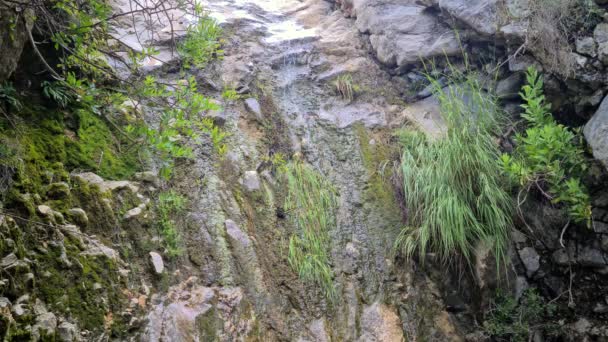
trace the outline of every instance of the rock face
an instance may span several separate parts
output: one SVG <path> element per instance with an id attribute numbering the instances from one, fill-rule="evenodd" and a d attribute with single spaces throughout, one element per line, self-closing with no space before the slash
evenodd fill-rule
<path id="1" fill-rule="evenodd" d="M 245 340 L 248 335 L 253 334 L 256 321 L 255 317 L 244 300 L 242 290 L 238 288 L 213 288 L 197 285 L 198 279 L 190 278 L 184 282 L 170 289 L 166 299 L 160 299 L 161 301 L 148 316 L 148 322 L 143 339 L 150 342 L 167 341 L 234 341 Z"/>
<path id="2" fill-rule="evenodd" d="M 0 82 L 6 80 L 15 70 L 19 61 L 22 52 L 27 43 L 29 45 L 29 33 L 32 29 L 34 21 L 34 14 L 31 8 L 27 8 L 28 0 L 17 0 L 19 1 L 4 2 L 0 3 L 0 25 L 3 29 L 0 32 L 0 51 L 3 51 L 0 55 Z"/>
<path id="3" fill-rule="evenodd" d="M 599 160 L 608 168 L 608 100 L 605 98 L 596 112 L 585 126 L 584 129 L 584 135 L 593 152 L 594 157 Z"/>
<path id="4" fill-rule="evenodd" d="M 374 304 L 365 308 L 361 320 L 361 325 L 363 332 L 359 340 L 361 342 L 373 341 L 376 342 L 388 341 L 395 342 L 403 342 L 405 340 L 398 315 L 388 307 L 379 303 L 374 303 Z"/>

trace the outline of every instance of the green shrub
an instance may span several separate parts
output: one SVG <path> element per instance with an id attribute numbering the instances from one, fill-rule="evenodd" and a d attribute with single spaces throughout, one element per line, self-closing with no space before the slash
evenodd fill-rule
<path id="1" fill-rule="evenodd" d="M 204 68 L 215 56 L 222 56 L 223 52 L 220 48 L 221 44 L 220 39 L 222 32 L 221 28 L 214 19 L 203 13 L 202 10 L 198 10 L 197 13 L 199 17 L 197 23 L 188 28 L 187 34 L 182 43 L 178 46 L 178 50 L 186 67 L 193 66 L 200 69 Z"/>
<path id="2" fill-rule="evenodd" d="M 502 168 L 512 181 L 520 186 L 523 191 L 528 191 L 533 188 L 537 189 L 554 203 L 565 203 L 569 216 L 576 222 L 591 225 L 591 208 L 589 196 L 580 178 L 587 167 L 580 133 L 555 122 L 550 113 L 543 94 L 543 83 L 542 78 L 535 69 L 529 68 L 527 74 L 527 84 L 522 89 L 521 96 L 525 102 L 522 106 L 526 111 L 522 116 L 526 122 L 528 127 L 523 133 L 518 133 L 515 137 L 516 147 L 512 155 L 503 154 L 501 158 Z"/>
<path id="3" fill-rule="evenodd" d="M 554 312 L 555 306 L 551 304 L 546 304 L 542 297 L 534 290 L 532 289 L 526 291 L 519 302 L 514 297 L 500 295 L 495 302 L 486 319 L 483 324 L 485 332 L 492 337 L 500 341 L 529 342 L 535 331 L 542 330 L 550 326 L 544 322 Z"/>
<path id="4" fill-rule="evenodd" d="M 288 191 L 285 203 L 285 209 L 295 224 L 297 232 L 290 237 L 288 261 L 293 268 L 303 280 L 310 281 L 320 286 L 328 299 L 333 300 L 336 296 L 336 291 L 333 282 L 333 274 L 330 263 L 330 239 L 329 232 L 336 224 L 335 212 L 337 205 L 335 191 L 332 185 L 311 167 L 300 161 L 295 161 L 288 164 L 285 171 L 288 187 Z"/>
<path id="5" fill-rule="evenodd" d="M 158 208 L 160 230 L 168 255 L 172 257 L 181 255 L 183 251 L 181 245 L 181 238 L 174 220 L 174 217 L 184 211 L 186 207 L 187 199 L 184 197 L 171 190 L 160 194 L 158 199 L 157 210 Z"/>
<path id="6" fill-rule="evenodd" d="M 455 83 L 444 89 L 435 78 L 429 76 L 435 95 L 439 99 L 441 113 L 447 127 L 446 135 L 432 140 L 421 133 L 408 131 L 402 134 L 403 152 L 401 166 L 408 226 L 402 230 L 395 247 L 411 258 L 416 252 L 423 258 L 427 252 L 436 253 L 441 261 L 454 260 L 453 256 L 462 256 L 467 261 L 471 261 L 474 247 L 480 241 L 487 241 L 493 244 L 497 261 L 504 261 L 511 222 L 512 199 L 503 189 L 503 178 L 495 163 L 500 154 L 493 135 L 499 127 L 497 118 L 500 113 L 493 97 L 483 91 L 477 79 L 473 75 L 463 79 L 454 79 Z"/>

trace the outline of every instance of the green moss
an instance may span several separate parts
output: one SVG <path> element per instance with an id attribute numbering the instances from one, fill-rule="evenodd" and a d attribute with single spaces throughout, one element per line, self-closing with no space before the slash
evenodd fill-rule
<path id="1" fill-rule="evenodd" d="M 0 117 L 0 141 L 3 146 L 0 156 L 0 165 L 13 167 L 16 171 L 15 184 L 19 192 L 43 194 L 44 187 L 50 183 L 69 180 L 68 171 L 75 169 L 95 172 L 107 179 L 123 179 L 130 176 L 139 169 L 139 146 L 129 146 L 122 135 L 113 133 L 109 126 L 96 114 L 80 109 L 71 114 L 39 107 L 24 108 L 18 115 L 24 120 L 14 126 Z"/>
<path id="2" fill-rule="evenodd" d="M 84 110 L 78 110 L 76 113 L 78 123 L 77 140 L 66 139 L 67 165 L 70 168 L 89 168 L 96 171 L 103 177 L 113 179 L 129 177 L 139 168 L 139 162 L 137 158 L 137 148 L 128 148 L 122 154 L 120 147 L 122 143 L 119 136 L 114 135 L 110 129 L 99 116 Z"/>
<path id="3" fill-rule="evenodd" d="M 52 309 L 73 317 L 78 320 L 83 328 L 93 331 L 98 331 L 104 327 L 105 317 L 109 312 L 119 312 L 122 305 L 126 300 L 120 290 L 120 286 L 117 276 L 117 266 L 113 261 L 105 257 L 92 257 L 79 255 L 79 249 L 65 241 L 68 258 L 75 264 L 67 271 L 59 261 L 61 252 L 59 248 L 50 248 L 48 254 L 38 256 L 38 261 L 41 266 L 40 270 L 44 273 L 49 272 L 45 275 L 37 275 L 44 281 L 40 281 L 37 290 L 37 294 L 43 297 Z M 98 290 L 93 290 L 95 282 L 100 284 L 102 288 Z M 115 315 L 115 322 L 119 323 Z"/>
<path id="4" fill-rule="evenodd" d="M 386 217 L 400 218 L 400 208 L 398 204 L 395 192 L 390 180 L 391 175 L 390 170 L 391 163 L 395 158 L 395 150 L 388 144 L 384 143 L 378 139 L 374 145 L 370 144 L 370 137 L 366 129 L 363 125 L 356 125 L 354 129 L 358 138 L 363 164 L 367 170 L 369 175 L 368 186 L 364 195 L 379 205 L 381 209 L 386 211 Z"/>

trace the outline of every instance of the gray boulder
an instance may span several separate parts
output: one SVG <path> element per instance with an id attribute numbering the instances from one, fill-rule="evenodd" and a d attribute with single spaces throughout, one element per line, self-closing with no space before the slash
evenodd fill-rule
<path id="1" fill-rule="evenodd" d="M 425 11 L 425 7 L 416 5 L 411 2 L 401 3 L 388 0 L 371 0 L 367 1 L 358 1 L 354 2 L 357 17 L 356 25 L 360 32 L 370 34 L 370 41 L 379 60 L 386 65 L 402 67 L 436 56 L 453 56 L 461 53 L 459 43 L 452 29 L 442 24 L 436 16 Z"/>
<path id="2" fill-rule="evenodd" d="M 584 135 L 586 140 L 592 149 L 593 154 L 595 158 L 602 162 L 604 166 L 608 168 L 608 101 L 605 97 L 597 111 L 584 127 Z"/>
<path id="3" fill-rule="evenodd" d="M 595 28 L 593 33 L 595 42 L 597 45 L 597 53 L 599 58 L 604 65 L 608 64 L 608 23 L 599 23 Z"/>

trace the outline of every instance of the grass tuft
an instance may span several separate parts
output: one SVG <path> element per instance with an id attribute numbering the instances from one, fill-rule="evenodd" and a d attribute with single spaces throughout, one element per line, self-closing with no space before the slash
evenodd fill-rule
<path id="1" fill-rule="evenodd" d="M 290 264 L 303 280 L 312 282 L 320 286 L 328 299 L 333 300 L 336 296 L 336 290 L 333 283 L 333 274 L 330 264 L 330 258 L 329 254 L 330 244 L 329 230 L 336 226 L 335 210 L 337 206 L 336 193 L 332 185 L 311 167 L 300 161 L 295 161 L 288 164 L 285 169 L 288 188 L 288 192 L 285 203 L 285 207 L 296 226 L 298 232 L 290 236 L 288 260 Z"/>
<path id="2" fill-rule="evenodd" d="M 405 202 L 407 212 L 408 226 L 400 233 L 395 246 L 410 258 L 417 253 L 423 257 L 427 253 L 436 253 L 441 261 L 448 262 L 455 256 L 460 256 L 470 263 L 475 245 L 482 240 L 493 243 L 495 256 L 499 264 L 504 261 L 511 222 L 511 197 L 503 189 L 503 179 L 497 162 L 500 153 L 493 134 L 499 128 L 498 111 L 494 98 L 484 92 L 476 76 L 453 78 L 451 85 L 444 89 L 437 79 L 429 76 L 435 95 L 439 99 L 441 113 L 447 127 L 446 136 L 431 141 L 423 133 L 410 131 L 403 132 L 401 138 L 404 148 L 401 165 Z"/>

